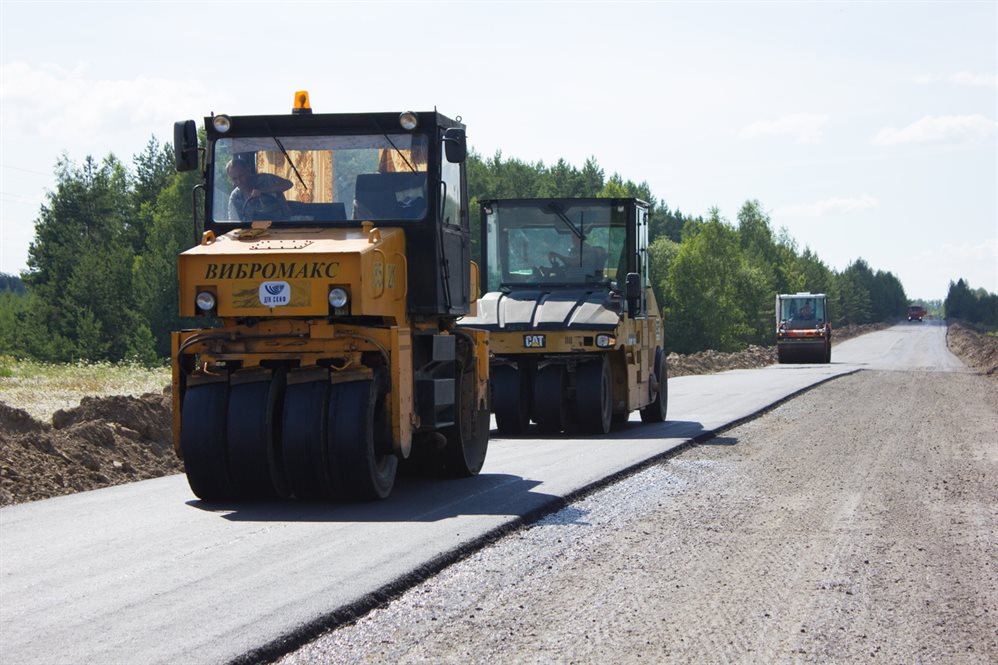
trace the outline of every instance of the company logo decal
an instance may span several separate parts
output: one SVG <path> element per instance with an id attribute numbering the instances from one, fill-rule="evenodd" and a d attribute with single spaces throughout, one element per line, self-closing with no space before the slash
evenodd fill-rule
<path id="1" fill-rule="evenodd" d="M 232 282 L 231 299 L 231 308 L 238 310 L 257 310 L 285 306 L 294 308 L 311 307 L 311 282 L 304 280 L 278 281 L 274 280 L 261 282 L 257 281 L 242 280 Z"/>
<path id="2" fill-rule="evenodd" d="M 541 334 L 529 334 L 524 336 L 524 348 L 544 348 L 546 345 L 545 335 Z"/>
<path id="3" fill-rule="evenodd" d="M 261 283 L 258 294 L 260 303 L 264 306 L 269 307 L 283 306 L 289 304 L 291 297 L 291 288 L 288 282 L 279 281 L 273 282 L 265 282 Z"/>

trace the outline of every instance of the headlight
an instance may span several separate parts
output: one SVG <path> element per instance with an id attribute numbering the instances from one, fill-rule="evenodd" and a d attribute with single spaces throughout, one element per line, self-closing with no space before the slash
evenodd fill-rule
<path id="1" fill-rule="evenodd" d="M 348 301 L 348 294 L 343 288 L 334 288 L 330 290 L 328 297 L 329 304 L 334 308 L 338 309 L 344 307 Z"/>
<path id="2" fill-rule="evenodd" d="M 605 334 L 600 334 L 596 336 L 596 346 L 600 348 L 607 348 L 613 346 L 615 343 L 615 338 L 609 335 Z"/>
<path id="3" fill-rule="evenodd" d="M 418 126 L 418 119 L 415 113 L 408 111 L 401 113 L 399 119 L 401 127 L 405 130 L 412 131 Z"/>
<path id="4" fill-rule="evenodd" d="M 196 304 L 197 308 L 205 312 L 208 312 L 214 309 L 216 305 L 216 300 L 215 295 L 207 291 L 202 291 L 197 294 L 196 299 Z"/>
<path id="5" fill-rule="evenodd" d="M 212 122 L 215 130 L 221 133 L 225 133 L 229 131 L 231 127 L 231 121 L 229 117 L 224 115 L 213 116 Z"/>

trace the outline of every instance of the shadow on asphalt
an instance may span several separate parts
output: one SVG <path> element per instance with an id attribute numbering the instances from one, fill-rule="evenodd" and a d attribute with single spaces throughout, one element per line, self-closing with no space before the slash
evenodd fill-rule
<path id="1" fill-rule="evenodd" d="M 497 430 L 491 430 L 490 442 L 500 443 L 505 440 L 515 441 L 520 440 L 537 440 L 538 445 L 543 445 L 543 439 L 553 439 L 562 441 L 574 439 L 588 441 L 605 439 L 611 445 L 618 440 L 678 438 L 692 439 L 706 432 L 699 421 L 667 420 L 660 423 L 643 423 L 638 419 L 621 423 L 615 423 L 608 434 L 603 435 L 589 434 L 584 432 L 572 431 L 556 434 L 542 432 L 536 425 L 531 425 L 525 434 L 512 436 L 499 434 Z"/>
<path id="2" fill-rule="evenodd" d="M 281 501 L 249 502 L 209 502 L 197 500 L 188 501 L 187 505 L 200 510 L 216 513 L 225 520 L 238 522 L 433 522 L 466 515 L 524 516 L 554 502 L 563 503 L 563 497 L 533 491 L 541 482 L 513 475 L 484 473 L 471 478 L 447 479 L 400 475 L 390 497 L 384 501 L 364 502 L 331 501 L 327 502 Z"/>
<path id="3" fill-rule="evenodd" d="M 534 491 L 541 482 L 514 475 L 484 473 L 471 478 L 448 479 L 410 472 L 400 472 L 391 496 L 382 502 L 353 502 L 332 500 L 327 502 L 283 501 L 247 501 L 209 502 L 191 499 L 186 504 L 196 509 L 217 514 L 223 519 L 236 522 L 434 522 L 464 515 L 526 516 L 547 507 L 565 504 L 565 497 Z M 698 421 L 667 420 L 661 423 L 644 423 L 636 420 L 615 425 L 609 434 L 600 436 L 567 433 L 557 438 L 563 443 L 568 438 L 587 442 L 604 439 L 609 446 L 629 440 L 660 439 L 680 439 L 688 441 L 712 436 Z M 507 437 L 506 440 L 548 438 L 532 427 L 524 437 Z M 503 440 L 492 432 L 495 445 L 501 445 Z M 536 445 L 544 446 L 544 439 L 537 439 Z"/>

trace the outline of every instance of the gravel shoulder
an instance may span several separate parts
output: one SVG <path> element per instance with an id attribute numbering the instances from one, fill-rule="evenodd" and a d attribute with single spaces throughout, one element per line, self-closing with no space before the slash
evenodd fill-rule
<path id="1" fill-rule="evenodd" d="M 284 663 L 396 662 L 401 663 L 748 662 L 897 662 L 992 663 L 998 661 L 998 482 L 998 387 L 990 377 L 967 373 L 895 372 L 866 371 L 826 383 L 752 421 L 588 497 L 470 556 L 350 625 L 331 632 L 280 661 Z"/>

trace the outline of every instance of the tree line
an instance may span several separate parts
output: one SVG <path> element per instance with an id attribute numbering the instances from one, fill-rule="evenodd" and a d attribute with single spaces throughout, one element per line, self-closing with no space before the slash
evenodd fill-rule
<path id="1" fill-rule="evenodd" d="M 59 362 L 85 360 L 134 361 L 153 366 L 169 356 L 169 331 L 193 325 L 178 316 L 176 256 L 196 242 L 192 221 L 192 191 L 198 175 L 174 171 L 172 147 L 151 139 L 128 167 L 112 154 L 99 161 L 89 156 L 79 165 L 64 155 L 55 166 L 55 183 L 35 222 L 35 236 L 28 250 L 28 269 L 18 276 L 0 275 L 0 354 Z M 801 291 L 828 293 L 833 325 L 860 324 L 904 316 L 908 301 L 901 283 L 892 273 L 873 269 L 859 257 L 841 272 L 828 268 L 809 247 L 801 250 L 785 230 L 775 231 L 760 201 L 746 201 L 733 222 L 723 218 L 715 208 L 703 216 L 689 216 L 654 196 L 646 182 L 632 182 L 615 173 L 608 177 L 593 156 L 579 168 L 561 159 L 550 166 L 495 155 L 486 158 L 472 151 L 467 163 L 474 244 L 478 242 L 478 199 L 513 197 L 637 197 L 650 204 L 650 270 L 656 295 L 666 317 L 666 349 L 682 353 L 711 349 L 729 351 L 773 343 L 774 294 Z"/>
<path id="2" fill-rule="evenodd" d="M 947 296 L 944 302 L 944 307 L 948 317 L 957 318 L 992 329 L 998 328 L 998 295 L 990 293 L 983 288 L 971 289 L 968 283 L 960 278 L 957 282 L 950 282 Z"/>

